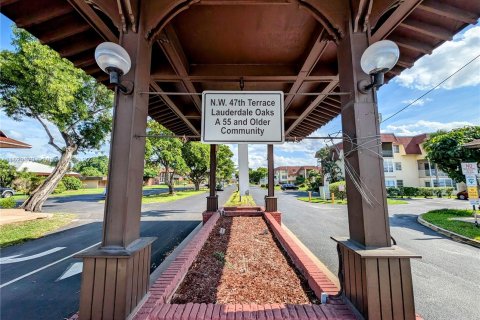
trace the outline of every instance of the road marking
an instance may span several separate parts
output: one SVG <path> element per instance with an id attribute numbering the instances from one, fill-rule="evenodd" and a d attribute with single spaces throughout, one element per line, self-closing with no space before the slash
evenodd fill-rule
<path id="1" fill-rule="evenodd" d="M 76 262 L 71 264 L 70 264 L 64 272 L 55 282 L 61 281 L 62 280 L 73 276 L 77 274 L 82 273 L 83 269 L 83 262 Z"/>
<path id="2" fill-rule="evenodd" d="M 0 265 L 3 264 L 8 264 L 26 261 L 37 258 L 42 257 L 55 252 L 65 249 L 67 247 L 57 247 L 34 255 L 18 258 L 19 257 L 23 254 L 5 257 L 0 258 Z"/>
<path id="3" fill-rule="evenodd" d="M 2 288 L 18 281 L 29 276 L 39 272 L 52 266 L 70 258 L 84 251 L 99 245 L 102 242 L 98 242 L 93 245 L 78 251 L 72 254 L 61 259 L 51 263 L 47 265 L 32 271 L 28 273 L 14 279 L 10 281 L 0 285 L 0 288 Z"/>

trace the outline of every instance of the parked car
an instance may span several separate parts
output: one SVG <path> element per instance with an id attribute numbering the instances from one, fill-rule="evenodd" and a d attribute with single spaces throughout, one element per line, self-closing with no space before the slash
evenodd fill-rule
<path id="1" fill-rule="evenodd" d="M 6 187 L 0 187 L 0 190 L 1 198 L 8 198 L 14 195 L 15 195 L 15 191 L 13 189 Z"/>
<path id="2" fill-rule="evenodd" d="M 217 184 L 215 190 L 218 191 L 224 191 L 224 187 L 223 184 Z"/>
<path id="3" fill-rule="evenodd" d="M 458 199 L 463 200 L 468 200 L 468 192 L 466 190 L 458 192 L 456 196 L 457 196 Z"/>
<path id="4" fill-rule="evenodd" d="M 298 190 L 299 188 L 300 187 L 293 185 L 295 184 L 284 184 L 281 186 L 281 190 L 285 191 L 286 190 Z"/>

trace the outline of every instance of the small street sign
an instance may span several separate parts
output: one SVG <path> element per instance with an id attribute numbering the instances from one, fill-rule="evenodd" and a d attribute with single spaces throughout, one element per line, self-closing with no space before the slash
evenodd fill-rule
<path id="1" fill-rule="evenodd" d="M 211 144 L 226 143 L 257 143 L 280 144 L 284 142 L 284 97 L 282 91 L 204 91 L 202 95 L 202 128 L 201 139 L 203 143 Z"/>
<path id="2" fill-rule="evenodd" d="M 478 166 L 476 162 L 470 162 L 468 163 L 461 163 L 462 171 L 463 174 L 466 175 L 477 175 L 478 173 Z"/>
<path id="3" fill-rule="evenodd" d="M 464 176 L 466 177 L 466 183 L 467 187 L 476 187 L 477 185 L 477 179 L 475 175 L 468 175 Z"/>
<path id="4" fill-rule="evenodd" d="M 477 186 L 473 187 L 467 187 L 468 197 L 471 200 L 478 200 L 479 197 L 478 188 Z"/>

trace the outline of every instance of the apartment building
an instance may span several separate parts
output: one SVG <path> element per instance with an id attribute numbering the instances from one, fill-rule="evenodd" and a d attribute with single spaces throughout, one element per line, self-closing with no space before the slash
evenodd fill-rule
<path id="1" fill-rule="evenodd" d="M 426 159 L 426 153 L 423 147 L 423 144 L 427 138 L 427 134 L 421 134 L 414 136 L 398 136 L 392 133 L 381 134 L 382 150 L 382 154 L 384 162 L 385 185 L 388 187 L 400 187 L 404 186 L 417 187 L 447 187 L 456 187 L 455 182 L 449 178 L 447 174 L 442 171 L 437 169 L 435 164 Z M 345 175 L 343 160 L 343 146 L 340 142 L 332 148 L 334 155 L 339 159 L 337 163 L 342 170 L 342 174 Z"/>
<path id="2" fill-rule="evenodd" d="M 298 177 L 308 178 L 310 171 L 316 171 L 318 172 L 320 168 L 316 166 L 282 166 L 274 169 L 274 175 L 276 184 L 294 183 Z"/>

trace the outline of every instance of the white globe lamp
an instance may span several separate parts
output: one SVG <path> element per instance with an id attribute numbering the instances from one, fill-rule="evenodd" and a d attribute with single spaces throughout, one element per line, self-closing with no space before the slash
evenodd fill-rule
<path id="1" fill-rule="evenodd" d="M 121 46 L 115 43 L 111 42 L 104 42 L 97 46 L 95 50 L 95 59 L 99 67 L 104 71 L 109 74 L 110 78 L 110 83 L 116 86 L 125 94 L 129 94 L 134 88 L 128 89 L 122 85 L 120 79 L 121 76 L 128 73 L 131 67 L 131 60 L 126 50 Z"/>

